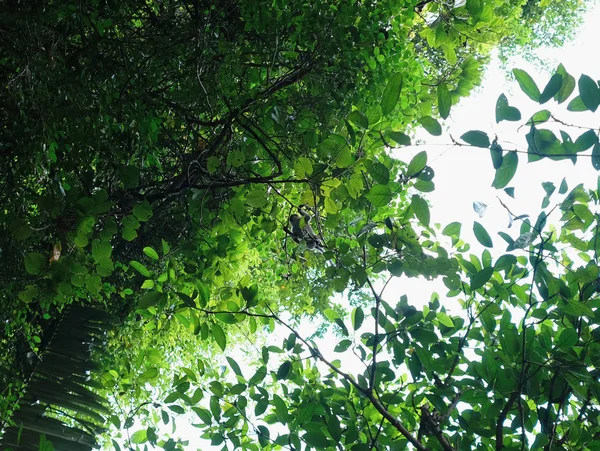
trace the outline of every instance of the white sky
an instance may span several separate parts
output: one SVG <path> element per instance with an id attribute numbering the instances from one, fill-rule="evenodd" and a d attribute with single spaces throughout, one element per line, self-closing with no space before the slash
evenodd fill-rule
<path id="1" fill-rule="evenodd" d="M 495 248 L 489 250 L 498 257 L 506 247 L 506 242 L 496 233 L 503 230 L 514 238 L 518 237 L 519 223 L 508 229 L 508 214 L 498 201 L 497 196 L 517 215 L 528 214 L 534 223 L 541 210 L 541 203 L 545 193 L 540 183 L 548 181 L 556 185 L 555 198 L 563 176 L 567 179 L 569 190 L 582 182 L 588 187 L 596 187 L 598 172 L 592 168 L 589 158 L 580 156 L 576 165 L 567 160 L 557 161 L 544 160 L 528 164 L 527 155 L 519 154 L 519 166 L 515 176 L 508 186 L 515 187 L 515 199 L 491 186 L 495 172 L 492 166 L 489 150 L 452 146 L 448 134 L 435 139 L 422 130 L 418 137 L 429 143 L 435 142 L 440 144 L 400 150 L 398 156 L 407 162 L 418 151 L 427 150 L 429 163 L 434 169 L 436 190 L 425 194 L 431 205 L 431 222 L 444 226 L 454 221 L 462 223 L 461 238 L 472 246 L 470 252 L 480 256 L 482 251 L 472 232 L 473 221 L 478 221 L 485 227 L 494 242 Z M 536 104 L 524 94 L 515 80 L 508 80 L 498 61 L 494 59 L 487 68 L 480 90 L 453 107 L 445 124 L 453 138 L 457 140 L 468 130 L 483 130 L 492 139 L 497 133 L 500 143 L 510 142 L 515 144 L 504 148 L 526 150 L 525 136 L 528 126 L 516 133 L 518 126 L 523 124 L 537 111 L 547 109 L 566 123 L 599 127 L 592 113 L 571 113 L 566 110 L 568 100 L 559 106 L 553 99 L 543 105 Z M 533 65 L 520 58 L 514 58 L 506 67 L 524 69 L 533 77 L 541 91 L 560 62 L 577 81 L 582 72 L 596 79 L 600 76 L 600 59 L 590 56 L 600 41 L 600 8 L 597 4 L 585 17 L 585 22 L 577 38 L 562 49 L 541 49 L 536 53 L 547 62 L 548 73 L 542 73 Z M 408 294 L 409 303 L 416 305 L 426 304 L 432 291 L 442 294 L 448 291 L 440 281 L 430 283 L 423 280 L 402 278 L 387 289 L 385 299 L 395 302 L 401 294 Z M 504 121 L 497 125 L 495 119 L 495 103 L 501 93 L 506 95 L 510 105 L 519 108 L 523 119 L 518 122 Z M 473 207 L 474 200 L 488 205 L 484 218 L 479 218 Z M 585 130 L 566 129 L 574 140 Z M 558 219 L 556 212 L 547 221 L 556 223 Z M 577 86 L 572 97 L 578 93 Z"/>
<path id="2" fill-rule="evenodd" d="M 515 187 L 515 200 L 491 186 L 494 174 L 488 149 L 475 150 L 467 147 L 452 147 L 448 135 L 435 139 L 423 132 L 418 137 L 430 143 L 436 142 L 441 144 L 399 149 L 397 156 L 407 161 L 418 152 L 427 149 L 429 164 L 435 171 L 436 191 L 424 195 L 431 203 L 431 222 L 446 225 L 454 221 L 462 222 L 461 238 L 472 245 L 471 252 L 481 256 L 481 250 L 472 233 L 472 223 L 476 220 L 485 226 L 498 248 L 493 250 L 493 255 L 505 249 L 505 242 L 497 235 L 497 231 L 506 231 L 515 238 L 518 234 L 518 224 L 507 230 L 508 216 L 495 197 L 500 196 L 515 214 L 529 214 L 534 222 L 539 212 L 544 193 L 540 182 L 551 181 L 558 187 L 563 177 L 567 177 L 570 189 L 582 182 L 589 187 L 596 187 L 597 173 L 586 158 L 581 158 L 575 167 L 570 161 L 553 162 L 543 161 L 527 164 L 525 155 L 519 155 L 519 170 L 509 186 Z M 582 124 L 584 120 L 596 126 L 591 120 L 592 114 L 566 112 L 567 101 L 559 107 L 553 99 L 543 106 L 537 105 L 523 94 L 515 80 L 509 81 L 497 61 L 492 61 L 488 68 L 480 90 L 452 108 L 450 117 L 445 124 L 454 138 L 458 139 L 466 130 L 485 130 L 491 138 L 497 133 L 501 141 L 512 141 L 521 150 L 526 150 L 524 134 L 515 135 L 516 124 L 524 123 L 533 113 L 542 109 L 549 109 L 559 117 L 569 123 Z M 542 90 L 560 61 L 577 81 L 582 72 L 596 78 L 600 77 L 600 59 L 593 56 L 600 40 L 600 9 L 597 5 L 584 18 L 585 22 L 577 39 L 560 50 L 540 50 L 538 55 L 548 62 L 548 73 L 542 74 L 533 66 L 518 58 L 506 66 L 526 70 Z M 442 297 L 447 290 L 440 281 L 428 282 L 421 278 L 415 279 L 399 278 L 389 284 L 383 297 L 394 306 L 402 294 L 408 295 L 409 303 L 418 307 L 428 302 L 432 292 L 437 291 Z M 495 104 L 500 93 L 505 93 L 511 106 L 517 106 L 522 114 L 522 122 L 495 122 Z M 179 417 L 176 435 L 190 441 L 188 449 L 218 449 L 198 437 L 199 430 L 186 423 L 186 417 Z M 319 351 L 333 360 L 341 357 L 332 351 L 337 341 L 333 336 L 319 342 Z M 475 200 L 489 205 L 485 215 L 481 220 L 471 206 Z M 289 335 L 286 331 L 268 338 L 270 343 L 280 345 L 283 337 Z M 358 361 L 354 361 L 345 369 L 351 372 L 363 370 Z M 240 354 L 239 363 L 248 378 L 255 369 L 245 368 Z M 306 324 L 302 332 L 305 337 L 312 332 L 312 325 Z M 575 139 L 581 132 L 573 131 L 570 136 Z M 451 310 L 456 310 L 453 305 L 445 305 Z M 201 423 L 194 414 L 193 422 Z M 558 220 L 555 214 L 549 221 Z"/>

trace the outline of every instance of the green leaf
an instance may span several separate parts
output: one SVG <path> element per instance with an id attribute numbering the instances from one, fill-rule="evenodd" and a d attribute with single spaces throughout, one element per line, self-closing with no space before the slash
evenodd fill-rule
<path id="1" fill-rule="evenodd" d="M 445 227 L 442 232 L 443 235 L 456 238 L 458 239 L 460 236 L 461 229 L 462 225 L 460 222 L 452 222 Z"/>
<path id="2" fill-rule="evenodd" d="M 283 362 L 280 366 L 277 372 L 276 376 L 279 381 L 287 379 L 292 369 L 292 362 L 288 360 L 288 361 Z"/>
<path id="3" fill-rule="evenodd" d="M 146 200 L 133 206 L 133 214 L 138 221 L 142 222 L 146 222 L 153 216 L 152 208 L 147 200 Z"/>
<path id="4" fill-rule="evenodd" d="M 403 76 L 400 74 L 395 74 L 389 81 L 384 90 L 381 102 L 381 109 L 383 115 L 387 115 L 391 113 L 395 108 L 398 102 L 400 95 L 403 83 Z"/>
<path id="5" fill-rule="evenodd" d="M 347 115 L 347 119 L 351 122 L 355 124 L 357 126 L 363 129 L 368 129 L 369 125 L 369 121 L 366 115 L 358 110 L 354 110 Z"/>
<path id="6" fill-rule="evenodd" d="M 249 287 L 242 287 L 241 292 L 242 296 L 246 302 L 248 308 L 252 307 L 256 305 L 258 301 L 258 284 L 254 284 Z"/>
<path id="7" fill-rule="evenodd" d="M 562 64 L 559 65 L 555 73 L 562 75 L 562 81 L 561 88 L 555 96 L 555 100 L 560 104 L 567 100 L 574 90 L 576 83 L 574 77 L 568 74 L 566 70 Z"/>
<path id="8" fill-rule="evenodd" d="M 211 329 L 212 335 L 218 345 L 221 349 L 223 351 L 225 351 L 226 345 L 226 337 L 224 332 L 222 328 L 217 324 L 212 324 Z"/>
<path id="9" fill-rule="evenodd" d="M 551 112 L 548 110 L 542 110 L 537 112 L 527 121 L 526 125 L 535 125 L 546 122 L 551 116 Z"/>
<path id="10" fill-rule="evenodd" d="M 596 143 L 593 148 L 591 160 L 593 168 L 600 171 L 600 144 Z"/>
<path id="11" fill-rule="evenodd" d="M 588 109 L 586 105 L 584 103 L 581 97 L 582 96 L 577 96 L 571 100 L 568 105 L 567 108 L 568 111 L 577 112 L 585 111 Z"/>
<path id="12" fill-rule="evenodd" d="M 389 184 L 390 173 L 388 168 L 384 164 L 379 162 L 375 162 L 369 167 L 369 172 L 375 181 L 380 184 L 385 185 Z"/>
<path id="13" fill-rule="evenodd" d="M 344 148 L 340 150 L 335 159 L 336 166 L 339 168 L 346 168 L 353 164 L 354 158 L 351 150 L 349 146 L 345 146 Z"/>
<path id="14" fill-rule="evenodd" d="M 411 145 L 411 138 L 406 134 L 402 132 L 398 131 L 387 131 L 385 134 L 386 136 L 396 142 L 397 144 L 402 145 Z"/>
<path id="15" fill-rule="evenodd" d="M 162 248 L 163 256 L 169 254 L 170 250 L 170 248 L 167 242 L 163 239 L 162 238 L 161 243 Z"/>
<path id="16" fill-rule="evenodd" d="M 540 93 L 539 89 L 534 81 L 530 75 L 526 71 L 519 69 L 513 69 L 513 73 L 523 92 L 529 97 L 533 100 L 537 102 L 540 100 Z"/>
<path id="17" fill-rule="evenodd" d="M 144 247 L 143 250 L 144 254 L 154 260 L 159 260 L 159 256 L 157 252 L 151 247 Z"/>
<path id="18" fill-rule="evenodd" d="M 407 177 L 412 177 L 420 173 L 425 167 L 427 163 L 427 154 L 425 151 L 421 151 L 412 158 L 408 166 L 406 174 Z"/>
<path id="19" fill-rule="evenodd" d="M 518 156 L 516 152 L 509 152 L 504 156 L 502 164 L 496 171 L 494 180 L 492 186 L 497 189 L 501 189 L 505 188 L 515 175 L 518 165 Z"/>
<path id="20" fill-rule="evenodd" d="M 445 120 L 449 115 L 450 110 L 452 105 L 452 99 L 450 93 L 446 84 L 442 83 L 437 87 L 438 103 L 438 107 L 440 115 Z"/>
<path id="21" fill-rule="evenodd" d="M 429 133 L 434 136 L 439 136 L 442 134 L 442 130 L 441 126 L 437 120 L 429 116 L 426 116 L 419 119 L 418 121 L 425 129 Z"/>
<path id="22" fill-rule="evenodd" d="M 212 416 L 209 410 L 202 408 L 196 407 L 192 407 L 192 409 L 198 416 L 202 422 L 209 426 L 211 425 L 212 421 Z"/>
<path id="23" fill-rule="evenodd" d="M 130 266 L 135 269 L 135 270 L 141 274 L 146 277 L 150 277 L 151 275 L 150 271 L 142 264 L 141 263 L 134 260 L 130 261 Z"/>
<path id="24" fill-rule="evenodd" d="M 588 130 L 582 134 L 576 139 L 575 144 L 575 151 L 578 152 L 585 151 L 593 146 L 598 143 L 598 138 L 596 134 L 595 130 Z"/>
<path id="25" fill-rule="evenodd" d="M 346 339 L 344 339 L 337 344 L 334 349 L 334 352 L 339 353 L 345 352 L 351 345 L 353 341 Z"/>
<path id="26" fill-rule="evenodd" d="M 430 212 L 429 207 L 425 199 L 418 195 L 413 195 L 411 201 L 411 206 L 417 218 L 424 226 L 428 227 L 430 220 Z"/>
<path id="27" fill-rule="evenodd" d="M 144 428 L 143 430 L 139 430 L 135 432 L 131 435 L 130 440 L 133 444 L 141 444 L 146 442 L 147 440 L 147 432 Z"/>
<path id="28" fill-rule="evenodd" d="M 498 123 L 504 120 L 511 121 L 517 121 L 521 119 L 521 113 L 517 108 L 509 106 L 508 101 L 505 95 L 501 94 L 497 100 L 496 105 L 496 122 Z"/>
<path id="29" fill-rule="evenodd" d="M 33 285 L 27 285 L 24 290 L 20 291 L 18 294 L 18 298 L 24 302 L 27 303 L 31 302 L 37 295 L 38 297 L 39 292 L 37 287 Z"/>
<path id="30" fill-rule="evenodd" d="M 372 187 L 370 191 L 366 194 L 366 198 L 370 201 L 373 206 L 377 207 L 381 207 L 387 205 L 392 199 L 392 195 L 391 191 L 389 187 L 385 185 L 377 184 Z"/>
<path id="31" fill-rule="evenodd" d="M 437 312 L 436 317 L 440 323 L 441 324 L 447 327 L 452 328 L 454 327 L 454 323 L 452 320 L 446 313 L 442 312 Z"/>
<path id="32" fill-rule="evenodd" d="M 266 205 L 268 201 L 265 191 L 260 189 L 256 189 L 247 194 L 246 200 L 246 204 L 252 207 L 256 208 L 260 208 Z"/>
<path id="33" fill-rule="evenodd" d="M 31 252 L 26 255 L 24 260 L 25 268 L 28 273 L 32 275 L 39 275 L 44 268 L 45 270 L 46 264 L 46 258 L 42 254 L 35 252 Z"/>
<path id="34" fill-rule="evenodd" d="M 138 235 L 136 230 L 132 228 L 128 227 L 123 227 L 122 232 L 122 236 L 124 240 L 129 241 L 133 241 Z"/>
<path id="35" fill-rule="evenodd" d="M 466 3 L 466 7 L 469 14 L 474 20 L 474 23 L 476 23 L 481 15 L 484 9 L 483 0 L 467 0 Z"/>
<path id="36" fill-rule="evenodd" d="M 539 103 L 541 104 L 545 103 L 556 95 L 562 87 L 563 79 L 562 75 L 558 74 L 554 74 L 551 78 L 541 94 L 539 99 Z"/>
<path id="37" fill-rule="evenodd" d="M 471 279 L 470 286 L 472 290 L 476 290 L 480 288 L 485 285 L 491 277 L 494 271 L 494 267 L 486 267 L 480 271 L 475 274 Z M 488 237 L 489 239 L 489 234 Z"/>
<path id="38" fill-rule="evenodd" d="M 257 385 L 261 383 L 264 379 L 267 373 L 267 370 L 265 366 L 261 366 L 251 378 L 248 383 L 250 384 L 248 385 Z"/>
<path id="39" fill-rule="evenodd" d="M 484 246 L 489 248 L 493 248 L 493 242 L 490 236 L 484 227 L 479 223 L 475 221 L 473 227 L 473 231 L 478 242 Z"/>
<path id="40" fill-rule="evenodd" d="M 363 322 L 364 318 L 364 313 L 362 309 L 363 308 L 357 307 L 352 311 L 352 323 L 354 330 L 358 330 L 361 326 Z"/>
<path id="41" fill-rule="evenodd" d="M 319 449 L 323 450 L 328 448 L 331 444 L 330 440 L 328 439 L 320 429 L 314 429 L 304 434 L 303 438 L 306 443 L 316 449 L 319 450 Z"/>
<path id="42" fill-rule="evenodd" d="M 155 291 L 150 291 L 140 296 L 138 303 L 138 308 L 143 309 L 154 306 L 158 303 L 162 296 L 162 293 Z"/>
<path id="43" fill-rule="evenodd" d="M 578 82 L 578 85 L 581 99 L 588 110 L 595 112 L 600 104 L 600 89 L 595 81 L 590 77 L 586 75 L 581 75 Z"/>
<path id="44" fill-rule="evenodd" d="M 490 141 L 488 136 L 485 132 L 477 130 L 471 130 L 462 135 L 461 138 L 464 141 L 473 146 L 484 148 L 490 148 Z"/>

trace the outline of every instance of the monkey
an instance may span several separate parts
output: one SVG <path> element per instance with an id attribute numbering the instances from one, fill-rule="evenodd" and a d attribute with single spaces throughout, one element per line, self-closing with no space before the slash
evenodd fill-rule
<path id="1" fill-rule="evenodd" d="M 291 215 L 289 219 L 289 230 L 286 230 L 293 240 L 297 243 L 305 242 L 307 249 L 312 250 L 323 251 L 324 245 L 319 237 L 315 233 L 310 223 L 312 216 L 305 209 L 305 205 L 300 205 L 298 208 L 298 212 Z"/>

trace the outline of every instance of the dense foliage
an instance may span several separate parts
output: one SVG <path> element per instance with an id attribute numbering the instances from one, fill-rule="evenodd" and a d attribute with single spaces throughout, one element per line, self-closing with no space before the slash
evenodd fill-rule
<path id="1" fill-rule="evenodd" d="M 102 440 L 114 448 L 152 445 L 172 450 L 196 445 L 179 440 L 174 419 L 191 414 L 199 435 L 214 446 L 253 449 L 405 449 L 451 449 L 596 448 L 598 402 L 596 362 L 597 192 L 579 185 L 551 204 L 554 186 L 546 183 L 545 211 L 535 222 L 513 215 L 523 223 L 518 236 L 501 235 L 510 244 L 504 255 L 470 255 L 458 222 L 442 227 L 431 222 L 426 193 L 434 190 L 434 173 L 423 151 L 407 162 L 392 158 L 389 148 L 410 144 L 410 133 L 417 125 L 438 136 L 452 106 L 480 82 L 480 70 L 491 49 L 519 26 L 523 1 L 471 0 L 461 3 L 399 1 L 365 2 L 119 2 L 109 0 L 43 4 L 1 4 L 0 184 L 2 281 L 2 394 L 0 417 L 6 426 L 23 400 L 24 386 L 34 376 L 54 374 L 44 369 L 45 355 L 57 355 L 51 339 L 70 304 L 105 309 L 118 319 L 93 357 L 103 370 L 74 365 L 61 373 L 65 383 L 75 379 L 110 400 L 111 412 L 97 402 L 91 410 L 83 400 L 59 399 L 66 410 L 48 409 L 47 413 L 70 425 L 105 418 L 112 429 Z M 587 131 L 574 141 L 539 126 L 554 118 L 543 110 L 527 121 L 528 159 L 576 159 L 592 147 L 592 164 L 597 168 L 600 149 L 596 130 Z M 386 279 L 400 276 L 444 279 L 449 298 L 457 298 L 465 314 L 450 316 L 437 295 L 420 311 L 397 293 L 385 296 Z M 506 189 L 517 169 L 519 149 L 506 150 L 483 131 L 471 131 L 461 137 L 463 144 L 490 149 L 496 174 L 493 187 Z M 514 71 L 522 90 L 537 103 L 570 99 L 577 82 L 561 66 L 542 92 L 525 71 Z M 598 84 L 584 75 L 568 110 L 596 110 L 600 101 Z M 302 206 L 312 217 L 312 236 L 294 234 L 288 220 Z M 325 334 L 337 337 L 335 352 L 350 355 L 336 360 L 325 355 L 313 341 Z M 522 119 L 518 110 L 502 95 L 496 106 L 497 121 Z M 472 228 L 481 246 L 493 248 L 493 240 L 480 223 Z M 546 216 L 556 208 L 563 212 L 560 225 L 546 226 Z M 309 318 L 318 323 L 313 337 L 302 332 Z"/>

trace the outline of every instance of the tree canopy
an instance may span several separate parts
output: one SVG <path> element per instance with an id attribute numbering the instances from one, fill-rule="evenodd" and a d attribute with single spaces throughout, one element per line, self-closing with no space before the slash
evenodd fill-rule
<path id="1" fill-rule="evenodd" d="M 107 448 L 159 448 L 278 449 L 598 449 L 598 336 L 597 187 L 543 184 L 547 195 L 537 220 L 506 210 L 520 226 L 519 233 L 500 232 L 505 251 L 481 224 L 433 224 L 426 194 L 434 190 L 434 171 L 424 150 L 405 162 L 390 150 L 411 144 L 416 127 L 438 137 L 455 104 L 478 84 L 492 48 L 501 44 L 531 16 L 530 2 L 519 0 L 312 2 L 149 1 L 141 3 L 100 0 L 86 2 L 0 3 L 0 114 L 1 258 L 3 334 L 0 338 L 2 448 L 86 450 L 96 442 Z M 587 160 L 600 170 L 598 130 L 572 127 L 543 109 L 526 121 L 503 94 L 496 103 L 496 121 L 518 121 L 528 129 L 525 149 L 517 149 L 479 129 L 466 132 L 455 144 L 489 150 L 496 174 L 491 186 L 508 192 L 520 159 Z M 596 111 L 600 103 L 599 84 L 586 74 L 575 80 L 561 64 L 542 90 L 523 69 L 512 72 L 523 92 L 535 103 L 568 101 L 568 111 Z M 390 278 L 442 279 L 447 291 L 418 308 L 402 293 L 385 292 Z M 191 417 L 202 443 L 188 443 L 178 435 L 181 419 Z M 318 345 L 323 336 L 335 341 L 334 358 Z M 474 229 L 474 250 L 461 237 L 462 227 Z M 443 306 L 448 299 L 463 307 L 459 315 Z"/>

